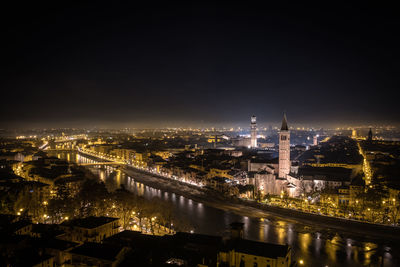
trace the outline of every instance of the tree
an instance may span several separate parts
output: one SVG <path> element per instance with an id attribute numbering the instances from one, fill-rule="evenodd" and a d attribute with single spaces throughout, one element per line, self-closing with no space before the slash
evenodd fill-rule
<path id="1" fill-rule="evenodd" d="M 306 194 L 306 186 L 304 181 L 303 178 L 301 178 L 299 186 L 299 193 L 301 196 L 305 196 Z"/>
<path id="2" fill-rule="evenodd" d="M 254 185 L 250 184 L 248 184 L 244 186 L 243 185 L 239 185 L 239 194 L 243 194 L 246 193 L 244 194 L 250 193 L 252 198 L 254 199 L 255 189 Z"/>
<path id="3" fill-rule="evenodd" d="M 81 191 L 77 194 L 76 198 L 79 203 L 79 209 L 78 211 L 79 217 L 98 216 L 103 215 L 107 209 L 110 201 L 110 195 L 105 187 L 104 183 L 92 179 L 88 179 L 83 183 Z"/>
<path id="4" fill-rule="evenodd" d="M 382 206 L 383 205 L 383 201 L 387 196 L 387 191 L 380 185 L 378 184 L 371 188 L 368 188 L 362 192 L 358 193 L 356 196 L 360 203 L 361 212 L 367 213 L 369 220 L 375 223 L 378 222 L 383 222 L 385 215 L 384 210 Z"/>
<path id="5" fill-rule="evenodd" d="M 43 200 L 44 202 L 43 195 L 39 192 L 42 188 L 42 184 L 36 183 L 29 184 L 21 184 L 18 188 L 16 192 L 15 191 L 16 196 L 13 201 L 13 206 L 14 214 L 17 214 L 17 212 L 23 212 L 28 215 L 32 216 L 34 220 L 39 221 L 41 220 L 45 210 L 43 204 Z"/>
<path id="6" fill-rule="evenodd" d="M 399 194 L 396 196 L 391 200 L 392 204 L 389 209 L 389 216 L 390 222 L 397 225 L 400 218 L 400 194 Z"/>
<path id="7" fill-rule="evenodd" d="M 130 220 L 131 220 L 133 216 L 133 212 L 135 211 L 135 198 L 133 194 L 128 191 L 123 187 L 114 192 L 113 195 L 112 199 L 114 200 L 117 212 L 117 217 L 121 219 L 120 220 L 124 229 L 128 229 Z"/>
<path id="8" fill-rule="evenodd" d="M 267 194 L 263 196 L 263 199 L 266 203 L 270 203 L 271 201 L 271 196 L 268 192 Z"/>
<path id="9" fill-rule="evenodd" d="M 160 224 L 166 227 L 171 228 L 171 224 L 173 223 L 174 212 L 173 211 L 173 205 L 168 202 L 163 201 L 159 199 L 156 201 L 159 203 L 156 203 L 158 207 L 158 215 L 157 217 Z"/>
<path id="10" fill-rule="evenodd" d="M 281 192 L 281 200 L 284 206 L 284 207 L 288 207 L 290 203 L 290 200 L 289 195 L 285 190 L 282 194 Z"/>
<path id="11" fill-rule="evenodd" d="M 146 200 L 141 196 L 136 196 L 135 207 L 136 212 L 136 216 L 139 220 L 139 228 L 142 229 L 143 225 L 142 226 L 142 221 L 145 216 L 146 206 Z"/>

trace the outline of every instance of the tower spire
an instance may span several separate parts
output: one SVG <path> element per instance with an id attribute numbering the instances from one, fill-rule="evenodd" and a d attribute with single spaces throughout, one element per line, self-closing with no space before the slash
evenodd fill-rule
<path id="1" fill-rule="evenodd" d="M 286 178 L 287 176 L 290 172 L 291 163 L 290 158 L 290 132 L 288 128 L 286 116 L 286 113 L 284 112 L 281 129 L 279 133 L 279 168 L 278 177 L 281 178 Z"/>
<path id="2" fill-rule="evenodd" d="M 283 130 L 288 131 L 288 127 L 287 123 L 286 112 L 284 112 L 282 123 L 281 130 Z"/>
<path id="3" fill-rule="evenodd" d="M 368 134 L 368 141 L 372 141 L 373 137 L 372 128 L 370 128 Z"/>
<path id="4" fill-rule="evenodd" d="M 251 118 L 251 123 L 250 127 L 251 131 L 251 140 L 250 138 L 251 144 L 249 145 L 253 148 L 256 148 L 257 146 L 257 131 L 256 116 L 253 115 Z"/>

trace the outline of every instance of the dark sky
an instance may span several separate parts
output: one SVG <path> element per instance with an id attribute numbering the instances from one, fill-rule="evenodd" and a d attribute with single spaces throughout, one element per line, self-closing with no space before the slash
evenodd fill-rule
<path id="1" fill-rule="evenodd" d="M 2 9 L 2 34 L 1 87 L 2 93 L 0 126 L 41 126 L 124 125 L 134 126 L 197 125 L 228 125 L 246 123 L 252 114 L 257 115 L 260 123 L 277 122 L 285 109 L 290 122 L 310 124 L 375 123 L 399 123 L 400 27 L 399 9 L 390 6 L 384 7 L 358 5 L 322 6 L 289 5 L 285 6 L 254 5 L 249 2 L 217 4 L 197 3 L 176 4 L 167 0 L 163 5 L 153 2 L 147 6 L 129 6 L 98 2 L 74 4 L 69 1 L 55 1 L 58 6 L 44 5 L 34 0 L 30 6 L 19 3 L 15 6 Z"/>

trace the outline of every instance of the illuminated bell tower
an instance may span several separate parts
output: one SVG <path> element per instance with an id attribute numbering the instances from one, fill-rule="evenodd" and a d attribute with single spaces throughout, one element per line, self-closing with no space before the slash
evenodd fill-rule
<path id="1" fill-rule="evenodd" d="M 287 174 L 289 174 L 290 170 L 290 164 L 291 166 L 290 159 L 290 132 L 288 128 L 286 116 L 285 112 L 283 117 L 281 129 L 279 133 L 279 174 L 278 172 L 279 178 L 286 178 Z"/>
<path id="2" fill-rule="evenodd" d="M 313 146 L 317 146 L 318 144 L 318 139 L 319 135 L 314 135 L 313 140 Z"/>
<path id="3" fill-rule="evenodd" d="M 253 148 L 256 148 L 257 146 L 257 131 L 256 116 L 253 115 L 251 118 L 251 123 L 250 127 L 251 131 L 251 142 L 250 146 Z"/>

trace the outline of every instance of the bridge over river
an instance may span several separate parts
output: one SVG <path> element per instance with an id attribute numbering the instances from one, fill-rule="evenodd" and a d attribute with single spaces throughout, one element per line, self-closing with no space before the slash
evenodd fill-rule
<path id="1" fill-rule="evenodd" d="M 213 235 L 223 235 L 229 224 L 234 221 L 245 222 L 244 236 L 247 238 L 259 241 L 291 245 L 295 251 L 294 260 L 304 259 L 304 266 L 382 266 L 389 267 L 400 266 L 400 244 L 387 240 L 378 240 L 365 235 L 359 235 L 348 231 L 342 232 L 319 225 L 301 223 L 293 218 L 278 218 L 272 215 L 268 215 L 260 217 L 250 211 L 246 217 L 241 210 L 236 213 L 223 208 L 216 208 L 170 192 L 147 186 L 137 180 L 152 180 L 151 175 L 134 172 L 117 171 L 115 167 L 121 165 L 116 162 L 103 161 L 77 152 L 51 152 L 51 155 L 85 166 L 89 169 L 111 188 L 118 188 L 122 184 L 133 193 L 149 199 L 157 197 L 173 206 L 175 217 L 179 220 L 186 220 L 194 232 Z M 105 165 L 105 168 L 96 168 L 96 165 Z"/>
<path id="2" fill-rule="evenodd" d="M 122 162 L 97 162 L 95 163 L 77 163 L 81 166 L 96 166 L 101 165 L 116 166 L 120 166 L 126 164 Z"/>

